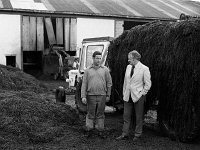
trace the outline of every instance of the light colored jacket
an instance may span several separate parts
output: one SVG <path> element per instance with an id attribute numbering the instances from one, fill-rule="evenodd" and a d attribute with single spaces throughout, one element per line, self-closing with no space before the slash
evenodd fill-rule
<path id="1" fill-rule="evenodd" d="M 131 78 L 130 76 L 131 70 L 132 69 L 132 65 L 128 65 L 126 69 L 125 78 L 124 76 L 123 93 L 123 100 L 125 101 L 129 101 L 130 94 L 133 101 L 133 102 L 137 102 L 140 98 L 142 95 L 146 95 L 149 90 L 151 86 L 151 77 L 150 72 L 148 67 L 144 65 L 140 62 L 138 62 L 135 67 L 134 69 L 134 73 Z"/>

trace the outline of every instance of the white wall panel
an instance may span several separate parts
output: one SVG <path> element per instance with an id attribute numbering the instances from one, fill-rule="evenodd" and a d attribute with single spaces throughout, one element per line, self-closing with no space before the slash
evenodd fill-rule
<path id="1" fill-rule="evenodd" d="M 21 18 L 20 15 L 12 15 L 0 14 L 0 35 L 0 64 L 2 64 L 6 65 L 6 56 L 13 55 L 17 56 L 16 57 L 16 63 L 17 67 L 21 68 L 21 20 L 20 22 Z"/>
<path id="2" fill-rule="evenodd" d="M 81 43 L 84 38 L 89 38 L 98 37 L 109 36 L 114 37 L 115 22 L 114 20 L 104 19 L 100 19 L 82 18 L 77 18 L 77 45 L 79 49 L 81 47 Z"/>

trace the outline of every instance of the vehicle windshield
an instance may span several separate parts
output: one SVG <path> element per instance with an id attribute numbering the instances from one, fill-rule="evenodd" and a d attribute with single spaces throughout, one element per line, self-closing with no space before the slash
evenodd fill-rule
<path id="1" fill-rule="evenodd" d="M 92 58 L 92 54 L 96 51 L 98 51 L 102 53 L 104 48 L 104 45 L 90 45 L 86 47 L 88 48 L 87 49 L 86 52 L 87 50 L 86 57 L 86 68 L 92 65 L 93 61 Z"/>

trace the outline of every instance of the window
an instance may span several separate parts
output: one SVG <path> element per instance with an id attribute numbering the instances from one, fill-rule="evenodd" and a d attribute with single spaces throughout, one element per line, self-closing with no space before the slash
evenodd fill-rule
<path id="1" fill-rule="evenodd" d="M 86 47 L 88 48 L 87 49 L 86 52 L 87 50 L 86 61 L 86 68 L 92 65 L 93 61 L 92 58 L 92 54 L 96 51 L 98 51 L 102 53 L 104 48 L 104 45 L 90 45 Z"/>
<path id="2" fill-rule="evenodd" d="M 6 65 L 9 66 L 16 67 L 16 56 L 6 56 Z"/>

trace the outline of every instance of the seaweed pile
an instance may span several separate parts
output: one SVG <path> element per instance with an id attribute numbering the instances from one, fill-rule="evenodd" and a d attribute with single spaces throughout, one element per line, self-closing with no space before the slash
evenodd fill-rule
<path id="1" fill-rule="evenodd" d="M 12 90 L 19 91 L 30 91 L 39 92 L 43 92 L 47 90 L 47 87 L 36 79 L 36 78 L 31 75 L 28 74 L 17 68 L 16 68 L 9 66 L 5 66 L 0 64 L 0 89 Z"/>
<path id="2" fill-rule="evenodd" d="M 152 87 L 147 96 L 147 109 L 157 100 L 159 100 L 158 109 L 158 119 L 160 123 L 165 125 L 170 131 L 173 131 L 175 137 L 182 141 L 187 141 L 195 138 L 199 132 L 200 108 L 200 19 L 193 18 L 188 20 L 173 22 L 157 21 L 142 25 L 136 26 L 125 32 L 113 41 L 109 47 L 108 52 L 108 63 L 111 71 L 111 75 L 113 80 L 112 99 L 113 102 L 118 103 L 122 102 L 122 90 L 125 71 L 127 64 L 127 56 L 130 51 L 135 50 L 142 54 L 141 62 L 148 66 L 151 72 Z"/>
<path id="3" fill-rule="evenodd" d="M 32 76 L 16 68 L 0 65 L 0 145 L 6 145 L 17 142 L 18 143 L 30 142 L 34 143 L 43 142 L 49 142 L 61 137 L 64 136 L 66 129 L 69 129 L 73 126 L 79 124 L 79 117 L 76 110 L 69 106 L 63 103 L 57 103 L 53 100 L 47 96 L 48 90 L 43 84 Z"/>
<path id="4" fill-rule="evenodd" d="M 72 126 L 77 123 L 78 119 L 78 115 L 74 109 L 67 105 L 60 103 L 55 103 L 50 100 L 48 100 L 45 96 L 39 95 L 33 92 L 22 91 L 18 92 L 14 91 L 1 91 L 0 94 L 0 127 L 1 133 L 4 132 L 7 136 L 3 137 L 9 141 L 11 140 L 7 138 L 11 135 L 18 137 L 18 139 L 22 139 L 27 142 L 48 142 L 53 140 L 58 137 L 62 136 L 65 128 L 69 126 Z"/>

